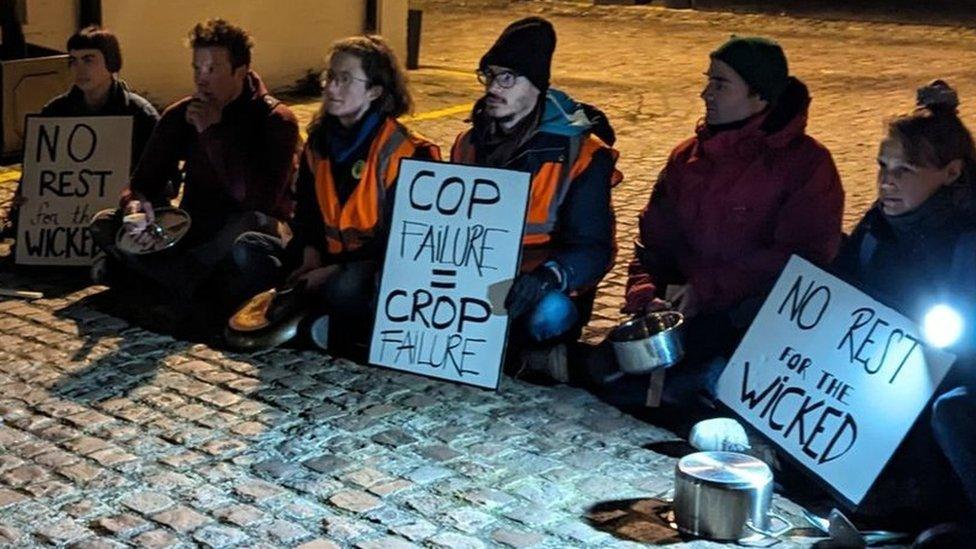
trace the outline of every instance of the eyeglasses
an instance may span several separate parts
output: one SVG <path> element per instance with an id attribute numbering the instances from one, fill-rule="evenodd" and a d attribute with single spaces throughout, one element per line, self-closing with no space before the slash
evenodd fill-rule
<path id="1" fill-rule="evenodd" d="M 320 83 L 323 88 L 327 87 L 330 83 L 335 82 L 340 87 L 344 88 L 349 86 L 354 81 L 361 81 L 365 83 L 369 83 L 370 79 L 358 78 L 347 72 L 336 73 L 330 70 L 324 73 Z"/>
<path id="2" fill-rule="evenodd" d="M 505 70 L 494 72 L 489 69 L 485 70 L 480 69 L 476 71 L 478 80 L 481 84 L 487 87 L 494 83 L 500 87 L 505 89 L 512 88 L 515 84 L 520 75 L 513 71 Z"/>

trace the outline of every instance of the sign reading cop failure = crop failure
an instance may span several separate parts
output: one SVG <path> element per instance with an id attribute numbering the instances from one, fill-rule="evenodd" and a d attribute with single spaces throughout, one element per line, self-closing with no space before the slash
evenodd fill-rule
<path id="1" fill-rule="evenodd" d="M 497 388 L 507 335 L 508 319 L 502 303 L 517 271 L 529 191 L 529 173 L 445 163 L 403 160 L 400 169 L 370 351 L 370 363 L 378 365 L 487 388 Z"/>

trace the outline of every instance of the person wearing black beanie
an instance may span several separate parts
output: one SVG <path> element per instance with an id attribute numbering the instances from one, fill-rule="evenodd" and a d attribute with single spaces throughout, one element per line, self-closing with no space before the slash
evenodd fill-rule
<path id="1" fill-rule="evenodd" d="M 609 190 L 622 177 L 615 168 L 617 154 L 602 138 L 612 142 L 614 134 L 602 112 L 594 107 L 577 102 L 550 86 L 552 58 L 557 38 L 551 22 L 539 17 L 528 17 L 509 24 L 480 60 L 477 73 L 486 93 L 476 103 L 471 116 L 472 128 L 460 134 L 452 150 L 452 162 L 518 170 L 532 173 L 521 267 L 504 303 L 513 323 L 506 367 L 511 371 L 535 371 L 559 381 L 568 382 L 567 345 L 577 340 L 592 311 L 596 286 L 614 262 L 614 219 Z"/>

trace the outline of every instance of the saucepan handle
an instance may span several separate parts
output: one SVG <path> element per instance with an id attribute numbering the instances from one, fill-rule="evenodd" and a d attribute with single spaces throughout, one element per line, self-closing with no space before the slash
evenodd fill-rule
<path id="1" fill-rule="evenodd" d="M 758 534 L 771 538 L 778 539 L 796 527 L 787 519 L 781 515 L 772 511 L 768 511 L 767 514 L 770 517 L 782 522 L 784 526 L 778 530 L 765 530 L 755 526 L 750 520 L 745 523 L 746 528 Z"/>

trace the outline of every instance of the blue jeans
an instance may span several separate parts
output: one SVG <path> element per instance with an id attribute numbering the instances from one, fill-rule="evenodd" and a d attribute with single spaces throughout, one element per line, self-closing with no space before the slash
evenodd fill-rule
<path id="1" fill-rule="evenodd" d="M 936 441 L 955 472 L 970 503 L 970 510 L 976 520 L 976 422 L 976 390 L 971 387 L 960 386 L 943 393 L 933 402 L 931 423 Z"/>

